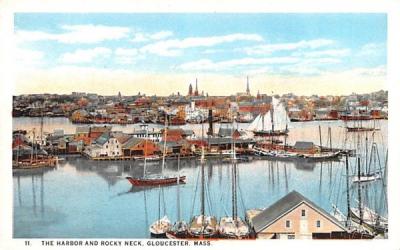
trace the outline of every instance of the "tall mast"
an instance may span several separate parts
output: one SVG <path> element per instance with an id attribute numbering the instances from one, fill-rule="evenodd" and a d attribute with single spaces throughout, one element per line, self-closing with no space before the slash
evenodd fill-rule
<path id="1" fill-rule="evenodd" d="M 232 135 L 231 133 L 232 139 L 232 159 L 233 163 L 232 168 L 232 217 L 235 222 L 237 219 L 237 213 L 236 208 L 237 210 L 236 183 L 236 153 L 235 149 L 234 130 L 234 119 L 232 116 Z"/>
<path id="2" fill-rule="evenodd" d="M 178 169 L 177 184 L 178 184 L 177 187 L 177 216 L 179 222 L 181 218 L 180 203 L 180 184 L 179 186 L 180 182 L 179 184 L 180 172 L 180 153 L 178 156 Z"/>
<path id="3" fill-rule="evenodd" d="M 274 132 L 274 110 L 273 99 L 274 97 L 272 96 L 271 110 L 270 115 L 271 113 L 271 120 L 272 128 L 272 132 Z"/>
<path id="4" fill-rule="evenodd" d="M 366 133 L 365 142 L 365 146 L 366 150 L 365 155 L 365 169 L 366 173 L 364 174 L 369 174 L 368 159 L 368 132 L 364 132 Z"/>
<path id="5" fill-rule="evenodd" d="M 265 130 L 264 125 L 264 120 L 265 114 L 262 114 L 261 119 L 262 117 L 262 130 L 260 131 L 264 131 Z"/>
<path id="6" fill-rule="evenodd" d="M 321 127 L 319 124 L 319 134 L 320 148 L 322 151 L 322 136 L 321 131 Z"/>
<path id="7" fill-rule="evenodd" d="M 348 155 L 346 152 L 346 162 L 345 160 L 346 166 L 346 187 L 347 205 L 347 215 L 346 226 L 349 227 L 350 225 L 351 218 L 350 217 L 350 211 L 351 213 L 350 206 L 350 202 L 349 185 L 349 168 L 348 159 Z"/>
<path id="8" fill-rule="evenodd" d="M 362 208 L 361 191 L 361 182 L 360 180 L 361 176 L 360 169 L 361 165 L 360 161 L 360 157 L 358 156 L 357 160 L 358 176 L 358 196 L 359 204 L 358 202 L 359 208 L 359 214 L 360 222 L 360 226 L 362 226 L 363 222 L 363 215 Z"/>
<path id="9" fill-rule="evenodd" d="M 164 172 L 165 162 L 166 150 L 166 146 L 167 130 L 167 125 L 168 123 L 167 118 L 167 114 L 165 114 L 165 119 L 164 136 L 164 144 L 163 149 L 162 166 L 162 176 Z"/>
<path id="10" fill-rule="evenodd" d="M 159 185 L 159 190 L 158 205 L 158 224 L 160 224 L 161 216 L 161 185 Z"/>
<path id="11" fill-rule="evenodd" d="M 204 221 L 205 209 L 205 190 L 204 169 L 204 146 L 202 146 L 201 164 L 201 211 L 202 221 Z"/>
<path id="12" fill-rule="evenodd" d="M 35 132 L 35 128 L 33 128 L 33 138 L 32 143 L 31 158 L 31 165 L 33 161 L 33 157 L 35 146 L 35 135 L 36 137 Z"/>
<path id="13" fill-rule="evenodd" d="M 43 142 L 43 118 L 44 120 L 43 115 L 43 105 L 45 104 L 42 104 L 41 111 L 40 127 L 40 146 L 42 146 Z"/>
<path id="14" fill-rule="evenodd" d="M 146 176 L 146 169 L 147 165 L 146 167 L 147 161 L 147 146 L 148 132 L 148 128 L 146 124 L 146 131 L 145 146 L 144 151 L 145 149 L 144 156 L 144 163 L 143 178 L 147 177 Z"/>

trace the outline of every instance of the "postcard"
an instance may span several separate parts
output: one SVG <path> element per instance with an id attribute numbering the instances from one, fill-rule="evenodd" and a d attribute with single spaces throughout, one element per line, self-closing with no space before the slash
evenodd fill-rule
<path id="1" fill-rule="evenodd" d="M 388 83 L 388 62 L 390 43 L 390 11 L 304 12 L 269 11 L 264 5 L 259 11 L 167 11 L 150 9 L 93 12 L 69 11 L 21 11 L 17 8 L 8 13 L 10 46 L 14 48 L 12 78 L 4 94 L 10 112 L 1 113 L 11 123 L 5 131 L 4 165 L 9 176 L 3 176 L 9 207 L 1 211 L 7 221 L 1 244 L 10 249 L 41 249 L 65 247 L 83 249 L 98 247 L 111 248 L 154 247 L 190 248 L 281 247 L 319 247 L 325 243 L 333 248 L 346 247 L 365 249 L 370 247 L 396 249 L 396 211 L 388 208 L 397 202 L 389 191 L 397 184 L 387 180 L 397 174 L 388 153 L 395 154 L 388 131 L 395 121 L 396 112 L 390 112 L 392 83 Z"/>

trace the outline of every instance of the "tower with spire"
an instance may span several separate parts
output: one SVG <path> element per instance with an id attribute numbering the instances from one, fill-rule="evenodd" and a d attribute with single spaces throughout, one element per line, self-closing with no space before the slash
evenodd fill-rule
<path id="1" fill-rule="evenodd" d="M 189 89 L 188 96 L 192 96 L 193 94 L 193 90 L 191 82 L 189 85 Z"/>
<path id="2" fill-rule="evenodd" d="M 199 95 L 198 91 L 197 78 L 196 79 L 195 90 L 194 95 L 197 96 Z"/>
<path id="3" fill-rule="evenodd" d="M 250 96 L 250 92 L 249 83 L 249 78 L 247 75 L 247 83 L 246 94 Z"/>

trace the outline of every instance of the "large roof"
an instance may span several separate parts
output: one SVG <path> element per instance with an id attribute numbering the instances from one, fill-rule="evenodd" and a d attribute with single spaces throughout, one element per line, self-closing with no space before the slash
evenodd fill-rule
<path id="1" fill-rule="evenodd" d="M 139 138 L 133 137 L 130 138 L 130 139 L 125 142 L 122 146 L 122 148 L 127 149 L 132 147 L 138 144 L 142 141 L 144 140 Z"/>
<path id="2" fill-rule="evenodd" d="M 95 140 L 96 144 L 100 145 L 104 145 L 110 138 L 110 134 L 107 132 L 104 133 L 99 137 Z"/>
<path id="3" fill-rule="evenodd" d="M 297 207 L 303 203 L 307 204 L 316 210 L 322 215 L 344 230 L 347 230 L 343 225 L 327 212 L 305 197 L 296 191 L 293 191 L 288 194 L 267 208 L 257 215 L 252 219 L 252 223 L 254 227 L 254 229 L 257 233 L 263 230 L 270 225 L 283 216 Z"/>

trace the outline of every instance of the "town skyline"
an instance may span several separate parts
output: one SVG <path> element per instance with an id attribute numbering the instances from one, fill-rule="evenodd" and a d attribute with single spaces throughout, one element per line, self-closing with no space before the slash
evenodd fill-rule
<path id="1" fill-rule="evenodd" d="M 134 96 L 138 96 L 138 95 L 150 97 L 153 96 L 161 97 L 180 96 L 185 97 L 196 96 L 194 93 L 195 92 L 194 85 L 189 83 L 186 90 L 180 91 L 178 90 L 169 94 L 165 95 L 150 94 L 139 90 L 138 92 L 134 93 L 126 93 L 120 90 L 115 93 L 101 94 L 97 92 L 91 91 L 86 92 L 84 91 L 74 91 L 67 93 L 54 92 L 50 92 L 46 91 L 37 93 L 29 93 L 15 94 L 12 96 L 18 96 L 41 95 L 72 95 L 76 94 L 83 95 L 91 95 L 93 94 L 101 96 L 118 96 L 120 93 L 122 97 Z M 272 96 L 276 95 L 281 96 L 292 95 L 300 97 L 305 97 L 318 96 L 322 97 L 327 96 L 339 96 L 362 95 L 367 95 L 376 93 L 381 92 L 388 92 L 388 89 L 378 89 L 374 91 L 366 92 L 353 92 L 346 94 L 340 94 L 336 95 L 327 93 L 328 94 L 316 94 L 304 95 L 291 92 L 276 93 L 274 92 L 264 92 L 252 90 L 250 85 L 250 96 L 256 97 L 259 93 L 261 95 Z M 198 96 L 211 97 L 228 97 L 237 95 L 246 94 L 246 89 L 243 88 L 241 91 L 234 93 L 227 93 L 224 95 L 210 95 L 206 90 L 198 89 Z M 193 86 L 193 94 L 191 96 L 189 93 L 189 86 L 191 85 Z"/>
<path id="2" fill-rule="evenodd" d="M 224 95 L 229 88 L 232 93 L 243 92 L 246 76 L 250 77 L 252 94 L 272 92 L 279 94 L 290 92 L 302 95 L 323 94 L 349 94 L 356 90 L 363 93 L 386 89 L 386 58 L 387 22 L 385 14 L 36 14 L 16 13 L 15 18 L 15 39 L 17 43 L 16 59 L 17 71 L 13 93 L 18 94 L 48 92 L 70 93 L 74 91 L 83 92 L 95 92 L 103 95 L 110 94 L 123 90 L 130 94 L 141 92 L 163 96 L 185 89 L 188 84 L 198 79 L 200 88 L 207 90 L 210 95 Z"/>

